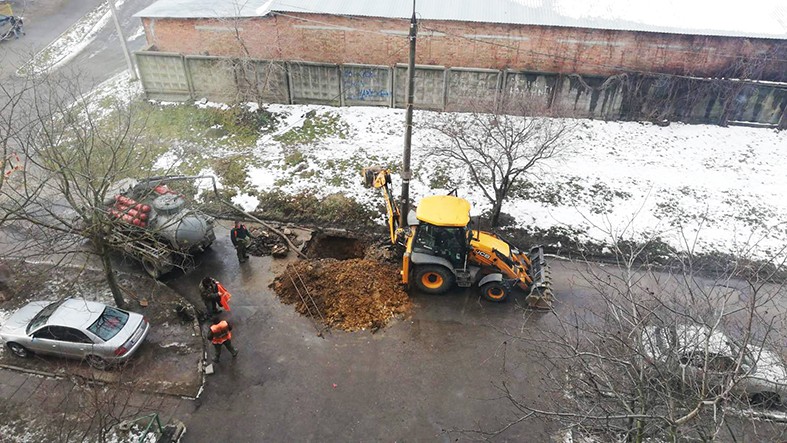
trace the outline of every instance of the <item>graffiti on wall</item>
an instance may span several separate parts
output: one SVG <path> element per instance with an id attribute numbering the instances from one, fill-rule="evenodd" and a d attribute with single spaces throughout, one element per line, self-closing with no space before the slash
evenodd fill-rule
<path id="1" fill-rule="evenodd" d="M 390 100 L 391 92 L 388 87 L 389 81 L 389 71 L 380 69 L 368 68 L 343 67 L 342 81 L 345 100 L 350 101 L 368 101 L 373 102 L 386 103 Z"/>

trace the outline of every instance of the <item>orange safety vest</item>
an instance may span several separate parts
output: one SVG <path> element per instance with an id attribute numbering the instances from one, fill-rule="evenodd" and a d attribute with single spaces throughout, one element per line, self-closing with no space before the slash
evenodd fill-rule
<path id="1" fill-rule="evenodd" d="M 219 303 L 225 311 L 230 311 L 229 302 L 232 296 L 221 284 L 217 282 L 217 286 L 218 292 L 220 299 Z"/>
<path id="2" fill-rule="evenodd" d="M 212 344 L 221 344 L 228 340 L 231 340 L 232 336 L 228 323 L 224 320 L 223 320 L 217 324 L 212 325 L 210 328 L 212 336 Z"/>

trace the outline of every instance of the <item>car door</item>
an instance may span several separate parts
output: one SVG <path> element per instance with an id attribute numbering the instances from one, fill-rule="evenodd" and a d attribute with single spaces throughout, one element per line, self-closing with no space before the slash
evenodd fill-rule
<path id="1" fill-rule="evenodd" d="M 54 326 L 45 326 L 35 331 L 32 335 L 32 339 L 30 343 L 30 350 L 36 353 L 42 354 L 59 355 L 63 355 L 62 352 L 59 340 L 58 341 L 53 330 Z"/>
<path id="2" fill-rule="evenodd" d="M 82 358 L 91 353 L 93 345 L 93 341 L 82 332 L 73 328 L 61 326 L 51 326 L 50 328 L 57 341 L 59 342 L 61 354 L 62 355 L 74 358 Z"/>

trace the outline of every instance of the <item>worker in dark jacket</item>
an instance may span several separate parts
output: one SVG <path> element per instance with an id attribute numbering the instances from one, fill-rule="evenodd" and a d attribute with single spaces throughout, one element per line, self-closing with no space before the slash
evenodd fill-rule
<path id="1" fill-rule="evenodd" d="M 238 351 L 233 346 L 231 342 L 232 336 L 232 326 L 225 320 L 221 320 L 218 316 L 214 316 L 208 337 L 214 345 L 215 355 L 213 361 L 217 363 L 220 361 L 222 346 L 226 346 L 233 358 L 237 357 Z"/>
<path id="2" fill-rule="evenodd" d="M 249 257 L 246 251 L 246 249 L 251 241 L 251 235 L 245 226 L 239 221 L 235 221 L 234 227 L 230 232 L 231 240 L 236 250 L 238 258 L 240 263 L 247 261 Z"/>
<path id="3" fill-rule="evenodd" d="M 199 285 L 200 295 L 206 307 L 207 319 L 210 319 L 220 312 L 221 308 L 221 297 L 219 293 L 218 282 L 214 279 L 210 277 L 204 277 Z"/>

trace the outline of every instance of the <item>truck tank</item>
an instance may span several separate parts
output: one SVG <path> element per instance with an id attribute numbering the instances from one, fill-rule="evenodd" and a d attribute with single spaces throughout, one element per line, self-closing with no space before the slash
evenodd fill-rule
<path id="1" fill-rule="evenodd" d="M 142 261 L 144 268 L 151 276 L 158 277 L 177 266 L 178 258 L 184 259 L 209 247 L 215 239 L 213 227 L 214 219 L 199 211 L 190 208 L 184 196 L 168 187 L 162 179 L 137 182 L 129 179 L 117 185 L 114 192 L 105 201 L 108 215 L 119 222 L 113 229 L 113 233 L 124 252 Z"/>

